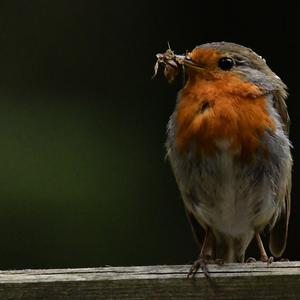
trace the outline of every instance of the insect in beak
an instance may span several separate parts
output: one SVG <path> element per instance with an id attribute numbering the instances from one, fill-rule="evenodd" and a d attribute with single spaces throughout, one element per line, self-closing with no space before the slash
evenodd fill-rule
<path id="1" fill-rule="evenodd" d="M 204 69 L 205 68 L 199 65 L 198 65 L 190 58 L 188 54 L 184 55 L 178 55 L 173 52 L 170 47 L 163 53 L 159 53 L 155 55 L 157 59 L 154 68 L 154 73 L 152 77 L 152 78 L 156 76 L 160 64 L 164 65 L 164 74 L 168 81 L 172 82 L 178 74 L 180 70 L 180 67 L 186 67 L 193 70 L 200 71 Z"/>

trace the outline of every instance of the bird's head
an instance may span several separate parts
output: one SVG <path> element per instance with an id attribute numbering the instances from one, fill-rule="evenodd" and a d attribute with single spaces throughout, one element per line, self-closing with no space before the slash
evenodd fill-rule
<path id="1" fill-rule="evenodd" d="M 269 68 L 264 59 L 249 48 L 234 43 L 222 42 L 215 42 L 201 45 L 196 47 L 190 52 L 183 57 L 183 64 L 191 80 L 204 79 L 210 81 L 221 80 L 224 84 L 224 90 L 228 89 L 228 91 L 243 93 L 248 95 L 258 96 L 279 90 L 283 93 L 286 87 L 279 77 Z M 243 85 L 243 83 L 248 83 L 252 85 Z"/>

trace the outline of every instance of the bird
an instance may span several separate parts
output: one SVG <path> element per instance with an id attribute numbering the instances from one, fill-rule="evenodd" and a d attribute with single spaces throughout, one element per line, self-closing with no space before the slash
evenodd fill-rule
<path id="1" fill-rule="evenodd" d="M 181 195 L 186 213 L 199 249 L 199 255 L 189 271 L 188 276 L 195 275 L 200 267 L 207 275 L 207 263 L 244 263 L 246 251 L 252 239 L 256 241 L 259 252 L 259 260 L 270 263 L 275 258 L 281 257 L 286 247 L 291 206 L 292 147 L 289 137 L 289 126 L 290 120 L 286 105 L 287 87 L 279 77 L 270 69 L 265 60 L 249 48 L 232 42 L 213 42 L 200 45 L 184 55 L 175 55 L 169 48 L 168 59 L 165 63 L 169 71 L 176 67 L 182 66 L 185 76 L 185 82 L 178 94 L 174 111 L 171 115 L 167 127 L 166 156 L 169 161 Z M 268 256 L 260 236 L 266 232 L 269 236 L 269 250 L 273 256 Z M 163 62 L 163 55 L 159 57 L 159 63 Z"/>

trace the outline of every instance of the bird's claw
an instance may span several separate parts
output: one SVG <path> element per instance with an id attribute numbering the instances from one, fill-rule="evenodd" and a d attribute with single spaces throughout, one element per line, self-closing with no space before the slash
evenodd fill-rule
<path id="1" fill-rule="evenodd" d="M 215 259 L 214 263 L 215 261 L 215 265 L 216 264 L 219 266 L 223 266 L 224 264 L 224 259 L 218 258 L 220 259 Z"/>
<path id="2" fill-rule="evenodd" d="M 270 264 L 274 261 L 274 259 L 271 255 L 270 257 L 266 256 L 261 256 L 263 257 L 260 257 L 259 261 L 264 262 L 265 262 L 269 265 Z M 251 257 L 249 257 L 246 261 L 246 263 L 253 263 L 257 261 L 255 258 Z"/>
<path id="3" fill-rule="evenodd" d="M 194 277 L 200 268 L 202 268 L 201 269 L 206 277 L 210 279 L 211 279 L 211 277 L 209 273 L 207 265 L 210 264 L 216 264 L 219 266 L 223 266 L 224 264 L 224 259 L 212 259 L 200 257 L 200 258 L 197 259 L 191 267 L 188 273 L 187 277 Z"/>
<path id="4" fill-rule="evenodd" d="M 200 268 L 201 268 L 203 272 L 206 277 L 210 278 L 210 277 L 207 266 L 208 262 L 206 259 L 201 257 L 202 258 L 199 258 L 194 262 L 189 271 L 187 277 L 194 277 Z"/>
<path id="5" fill-rule="evenodd" d="M 273 264 L 274 258 L 272 256 L 268 257 L 269 256 L 262 256 L 260 259 L 261 262 L 266 262 L 269 266 L 272 262 Z"/>
<path id="6" fill-rule="evenodd" d="M 247 257 L 246 263 L 252 263 L 256 262 L 256 259 L 253 257 L 249 257 L 248 259 Z"/>

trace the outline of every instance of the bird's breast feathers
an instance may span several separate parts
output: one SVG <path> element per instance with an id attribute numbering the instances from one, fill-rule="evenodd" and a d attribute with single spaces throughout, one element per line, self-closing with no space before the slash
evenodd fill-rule
<path id="1" fill-rule="evenodd" d="M 242 82 L 239 86 L 240 87 L 239 94 L 235 89 L 235 85 L 226 85 L 221 81 L 210 82 L 203 79 L 196 82 L 192 82 L 181 91 L 177 107 L 175 120 L 176 126 L 176 145 L 179 152 L 184 152 L 192 145 L 198 152 L 208 155 L 214 154 L 218 149 L 220 145 L 224 147 L 224 141 L 229 151 L 233 154 L 239 153 L 241 156 L 247 158 L 259 149 L 261 137 L 266 130 L 270 131 L 274 131 L 276 126 L 274 121 L 270 116 L 267 110 L 267 99 L 265 95 L 260 95 L 256 87 L 250 84 Z"/>

